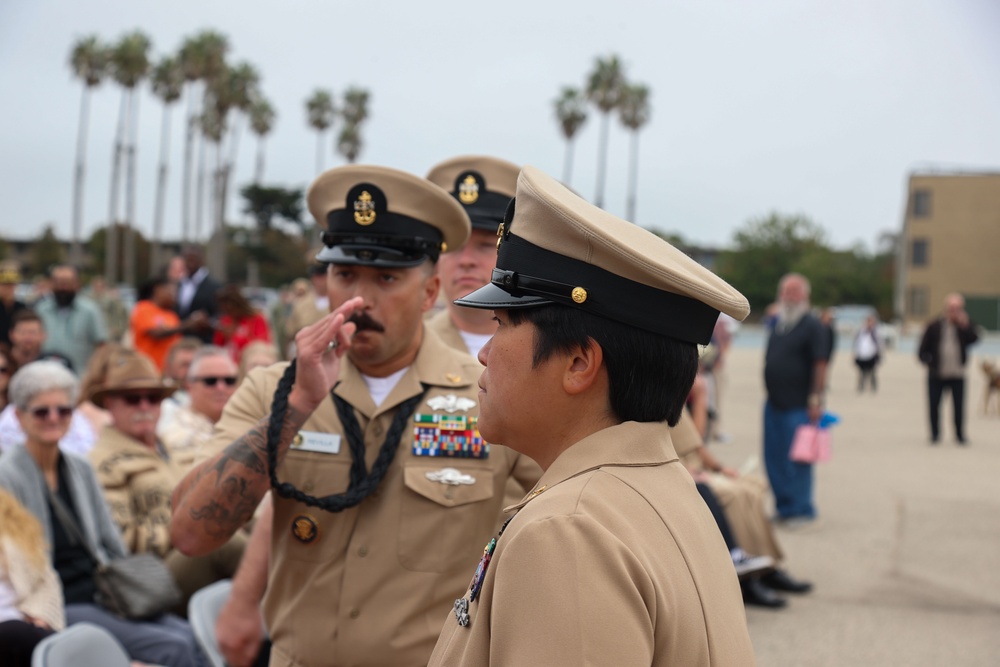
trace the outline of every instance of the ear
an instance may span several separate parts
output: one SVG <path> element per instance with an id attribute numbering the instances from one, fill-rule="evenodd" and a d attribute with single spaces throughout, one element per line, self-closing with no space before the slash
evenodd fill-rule
<path id="1" fill-rule="evenodd" d="M 567 363 L 563 379 L 563 387 L 566 394 L 575 395 L 584 393 L 592 389 L 606 374 L 603 364 L 603 350 L 598 343 L 591 338 L 585 347 L 579 348 L 573 353 L 566 357 Z"/>
<path id="2" fill-rule="evenodd" d="M 423 295 L 422 312 L 427 312 L 433 308 L 436 302 L 440 288 L 440 276 L 435 268 L 425 279 L 423 285 Z"/>

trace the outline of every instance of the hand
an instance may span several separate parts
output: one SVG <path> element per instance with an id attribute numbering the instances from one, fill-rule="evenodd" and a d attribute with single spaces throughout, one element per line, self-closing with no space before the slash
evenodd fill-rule
<path id="1" fill-rule="evenodd" d="M 349 348 L 357 325 L 346 321 L 354 311 L 361 308 L 365 302 L 360 296 L 349 300 L 319 321 L 301 330 L 294 339 L 297 350 L 296 379 L 289 402 L 309 415 L 324 400 L 337 381 L 339 375 L 340 361 Z M 330 341 L 335 341 L 337 345 L 332 351 L 329 347 Z"/>
<path id="2" fill-rule="evenodd" d="M 216 622 L 215 630 L 219 648 L 227 664 L 231 667 L 248 667 L 254 663 L 263 642 L 263 623 L 259 605 L 255 603 L 244 601 L 240 598 L 231 596 L 221 610 Z"/>
<path id="3" fill-rule="evenodd" d="M 820 405 L 815 405 L 808 408 L 809 420 L 811 424 L 818 426 L 818 425 L 823 413 L 823 407 Z"/>
<path id="4" fill-rule="evenodd" d="M 730 478 L 734 479 L 738 479 L 740 477 L 740 473 L 735 469 L 725 466 L 723 466 L 718 472 L 723 475 Z"/>
<path id="5" fill-rule="evenodd" d="M 210 321 L 205 311 L 198 310 L 192 313 L 184 323 L 187 328 L 198 330 L 210 328 Z"/>

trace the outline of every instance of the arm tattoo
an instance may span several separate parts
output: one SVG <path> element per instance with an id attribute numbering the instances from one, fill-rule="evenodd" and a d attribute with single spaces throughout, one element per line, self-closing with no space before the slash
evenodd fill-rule
<path id="1" fill-rule="evenodd" d="M 231 443 L 223 452 L 215 463 L 202 469 L 193 485 L 198 485 L 202 478 L 215 473 L 214 491 L 206 504 L 200 507 L 192 507 L 189 513 L 192 520 L 203 523 L 205 533 L 216 538 L 228 538 L 249 520 L 269 486 L 266 449 L 267 433 L 270 417 L 263 418 L 244 435 Z M 307 416 L 289 408 L 281 434 L 281 443 L 286 448 Z"/>

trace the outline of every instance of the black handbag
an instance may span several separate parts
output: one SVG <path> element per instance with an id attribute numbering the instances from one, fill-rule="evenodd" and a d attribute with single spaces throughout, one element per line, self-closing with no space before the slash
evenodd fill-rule
<path id="1" fill-rule="evenodd" d="M 50 501 L 58 519 L 73 544 L 79 543 L 86 551 L 95 564 L 94 580 L 98 591 L 96 599 L 97 604 L 121 617 L 132 620 L 146 620 L 159 615 L 177 605 L 181 599 L 181 594 L 171 574 L 161 559 L 152 554 L 134 554 L 111 560 L 104 559 L 91 550 L 79 527 L 67 507 L 51 489 L 47 489 Z"/>

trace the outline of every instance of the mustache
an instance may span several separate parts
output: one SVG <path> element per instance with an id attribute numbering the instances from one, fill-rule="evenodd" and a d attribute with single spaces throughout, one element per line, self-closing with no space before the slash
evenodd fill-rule
<path id="1" fill-rule="evenodd" d="M 372 318 L 367 312 L 361 311 L 356 311 L 346 320 L 355 324 L 357 332 L 369 330 L 381 333 L 385 331 L 384 325 Z"/>

